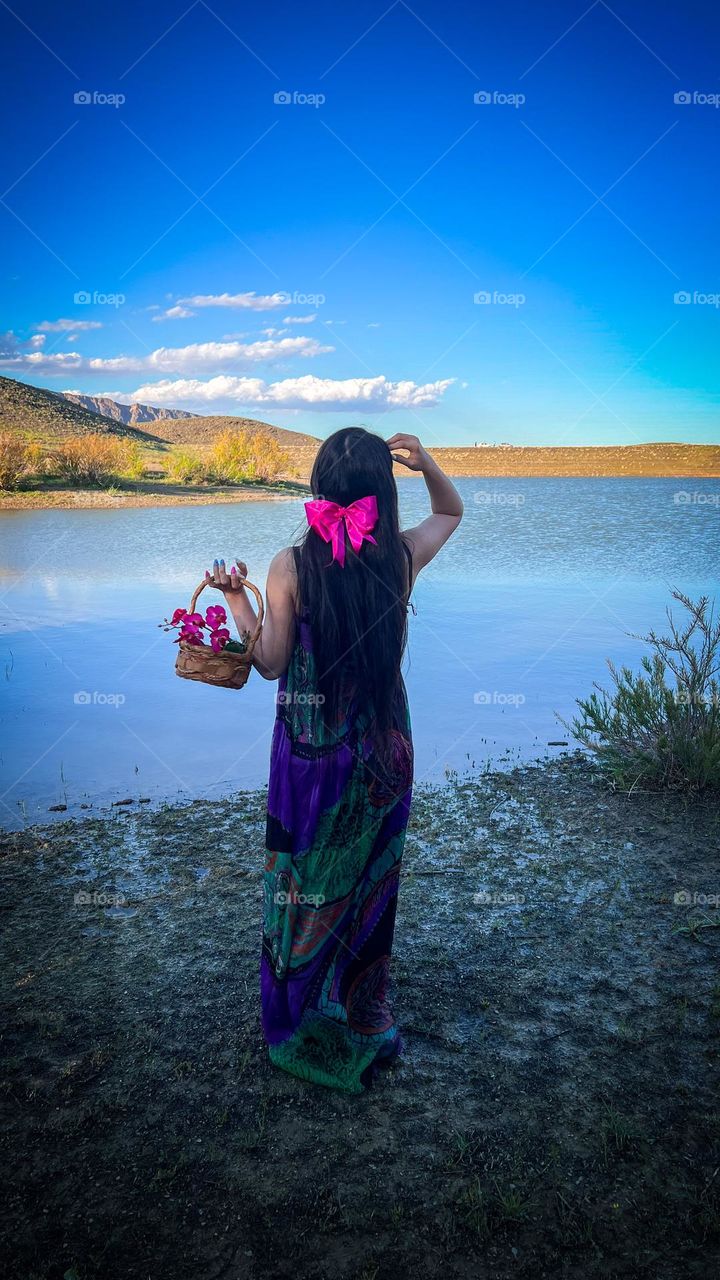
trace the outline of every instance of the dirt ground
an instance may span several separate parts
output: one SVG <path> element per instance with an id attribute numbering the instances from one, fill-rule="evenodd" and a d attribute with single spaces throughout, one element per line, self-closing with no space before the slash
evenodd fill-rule
<path id="1" fill-rule="evenodd" d="M 404 1058 L 359 1099 L 304 1084 L 269 1067 L 260 1035 L 257 997 L 263 797 L 256 793 L 179 808 L 125 810 L 4 835 L 4 1101 L 7 1111 L 2 1274 L 17 1280 L 263 1280 L 271 1276 L 304 1280 L 428 1280 L 433 1277 L 704 1277 L 716 1271 L 720 1252 L 720 927 L 720 815 L 716 801 L 606 791 L 588 763 L 570 755 L 553 763 L 464 780 L 418 793 L 408 837 L 394 954 L 395 1008 L 408 1046 Z"/>

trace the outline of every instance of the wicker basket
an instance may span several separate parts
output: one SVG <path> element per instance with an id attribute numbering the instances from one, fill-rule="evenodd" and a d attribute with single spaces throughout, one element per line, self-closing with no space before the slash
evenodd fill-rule
<path id="1" fill-rule="evenodd" d="M 262 628 L 264 609 L 263 599 L 258 588 L 246 579 L 240 579 L 241 583 L 252 591 L 258 603 L 258 614 L 256 626 L 248 641 L 247 649 L 242 653 L 224 650 L 217 653 L 207 644 L 193 645 L 185 641 L 180 641 L 176 662 L 176 674 L 182 678 L 199 681 L 220 687 L 236 689 L 242 688 L 248 679 L 252 663 L 253 652 Z M 199 595 L 209 583 L 203 580 L 194 592 L 188 612 L 194 613 Z"/>

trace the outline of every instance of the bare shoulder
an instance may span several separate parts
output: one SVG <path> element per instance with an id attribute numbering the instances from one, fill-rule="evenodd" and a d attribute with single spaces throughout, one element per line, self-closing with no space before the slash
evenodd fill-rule
<path id="1" fill-rule="evenodd" d="M 294 551 L 294 547 L 285 547 L 276 553 L 271 562 L 269 572 L 275 576 L 281 578 L 286 576 L 294 582 L 297 576 Z"/>
<path id="2" fill-rule="evenodd" d="M 269 568 L 267 580 L 267 591 L 275 598 L 285 597 L 294 603 L 297 599 L 298 581 L 294 550 L 291 546 L 282 549 L 274 556 Z"/>

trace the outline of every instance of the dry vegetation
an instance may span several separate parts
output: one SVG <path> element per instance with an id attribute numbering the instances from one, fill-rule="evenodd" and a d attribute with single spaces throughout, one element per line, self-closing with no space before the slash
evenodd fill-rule
<path id="1" fill-rule="evenodd" d="M 278 442 L 277 438 L 260 431 L 227 430 L 219 433 L 203 451 L 179 447 L 168 452 L 162 460 L 142 448 L 135 440 L 105 432 L 69 435 L 53 444 L 44 446 L 14 431 L 0 432 L 0 489 L 18 493 L 40 485 L 64 484 L 72 490 L 140 482 L 148 475 L 152 484 L 172 483 L 177 486 L 241 486 L 251 484 L 275 484 L 280 478 L 294 475 L 290 455 Z"/>
<path id="2" fill-rule="evenodd" d="M 0 489 L 15 489 L 36 472 L 40 461 L 40 451 L 38 446 L 21 435 L 7 431 L 0 431 Z"/>
<path id="3" fill-rule="evenodd" d="M 265 484 L 271 492 L 296 489 L 297 469 L 289 447 L 296 441 L 314 456 L 319 442 L 312 437 L 250 419 L 230 417 L 163 419 L 153 425 L 154 435 L 87 410 L 59 395 L 9 379 L 0 377 L 0 487 L 3 507 L 145 504 L 155 501 L 215 501 L 232 496 L 250 496 Z"/>

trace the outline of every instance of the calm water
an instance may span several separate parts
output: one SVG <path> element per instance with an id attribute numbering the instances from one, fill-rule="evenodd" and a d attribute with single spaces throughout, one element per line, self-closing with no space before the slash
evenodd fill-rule
<path id="1" fill-rule="evenodd" d="M 224 691 L 176 679 L 173 669 L 175 645 L 155 624 L 188 599 L 214 555 L 240 555 L 261 587 L 273 553 L 302 529 L 302 501 L 109 511 L 0 512 L 0 627 L 1 673 L 0 821 L 7 826 L 44 815 L 51 804 L 68 803 L 70 813 L 123 798 L 222 795 L 265 782 L 276 688 L 254 673 L 243 692 Z M 605 657 L 636 666 L 645 647 L 625 634 L 662 627 L 671 586 L 717 596 L 720 481 L 634 480 L 468 479 L 458 482 L 467 507 L 461 531 L 416 585 L 406 677 L 411 702 L 418 779 L 440 782 L 448 769 L 464 770 L 559 752 L 547 743 L 568 737 L 555 715 L 572 716 L 575 697 L 589 693 L 593 680 L 606 681 Z M 409 527 L 427 512 L 423 481 L 409 477 L 400 482 L 403 523 Z"/>

